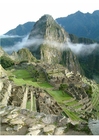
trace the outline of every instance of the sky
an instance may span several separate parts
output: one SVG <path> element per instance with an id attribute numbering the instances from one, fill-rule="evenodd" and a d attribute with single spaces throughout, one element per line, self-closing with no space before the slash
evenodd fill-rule
<path id="1" fill-rule="evenodd" d="M 23 24 L 29 21 L 35 21 L 35 22 L 40 19 L 39 18 L 45 14 L 49 14 L 55 19 L 59 17 L 65 17 L 78 11 L 78 10 L 84 13 L 90 12 L 88 13 L 93 13 L 93 11 L 98 10 L 99 10 L 99 1 L 97 0 L 62 0 L 0 0 L 0 35 L 1 35 L 14 28 L 20 24 Z"/>

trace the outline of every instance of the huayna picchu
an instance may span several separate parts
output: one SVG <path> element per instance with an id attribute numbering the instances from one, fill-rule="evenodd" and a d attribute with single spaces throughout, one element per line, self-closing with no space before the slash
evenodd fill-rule
<path id="1" fill-rule="evenodd" d="M 55 21 L 52 17 L 53 16 L 48 15 L 44 15 L 34 24 L 33 28 L 30 33 L 29 38 L 30 40 L 34 39 L 33 40 L 37 39 L 38 42 L 41 41 L 39 45 L 38 44 L 37 42 L 32 45 L 28 47 L 29 49 L 37 59 L 41 59 L 39 60 L 46 62 L 50 64 L 56 64 L 56 63 L 60 64 L 60 63 L 67 67 L 70 70 L 72 70 L 76 72 L 79 71 L 81 71 L 79 63 L 76 57 L 72 52 L 68 46 L 68 42 L 69 36 L 67 32 L 57 23 Z"/>

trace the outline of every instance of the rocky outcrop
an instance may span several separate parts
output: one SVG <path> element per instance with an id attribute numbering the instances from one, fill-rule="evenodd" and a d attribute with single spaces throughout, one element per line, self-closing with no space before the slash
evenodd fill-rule
<path id="1" fill-rule="evenodd" d="M 1 135 L 5 133 L 7 135 L 11 134 L 14 135 L 20 133 L 19 131 L 21 131 L 21 135 L 25 134 L 26 135 L 54 135 L 54 131 L 59 128 L 58 123 L 62 120 L 59 120 L 63 117 L 61 115 L 60 119 L 59 116 L 55 115 L 57 116 L 51 115 L 47 115 L 43 113 L 33 112 L 32 110 L 32 112 L 28 110 L 24 109 L 20 109 L 20 107 L 7 106 L 7 107 L 0 106 L 0 110 L 1 124 L 0 122 L 1 126 L 1 132 L 0 130 Z M 60 132 L 55 132 L 55 135 L 61 135 L 59 134 L 63 135 L 64 134 L 65 130 L 68 127 L 63 127 L 63 129 L 64 131 Z M 25 127 L 26 131 L 25 132 L 21 130 Z M 49 119 L 46 120 L 48 121 L 45 121 L 46 116 L 47 118 L 49 117 Z M 4 125 L 6 126 L 4 130 Z M 68 124 L 68 121 L 67 122 Z M 61 127 L 62 129 L 62 126 Z"/>
<path id="2" fill-rule="evenodd" d="M 89 120 L 88 125 L 93 135 L 99 135 L 99 120 Z"/>
<path id="3" fill-rule="evenodd" d="M 16 63 L 19 62 L 27 62 L 36 61 L 36 59 L 32 54 L 27 48 L 23 48 L 21 49 L 17 52 L 13 52 L 10 57 L 12 59 L 16 61 Z"/>
<path id="4" fill-rule="evenodd" d="M 69 120 L 65 117 L 64 117 L 57 115 L 48 115 L 43 113 L 33 112 L 35 111 L 30 111 L 26 109 L 20 109 L 20 107 L 6 106 L 8 107 L 2 106 L 0 106 L 0 135 L 66 135 L 69 128 Z M 65 123 L 64 124 L 62 123 L 65 119 Z M 76 129 L 75 131 L 74 129 L 75 134 L 77 133 Z M 82 132 L 79 132 L 79 135 L 82 134 Z M 85 135 L 87 134 L 85 133 L 84 133 Z M 71 133 L 72 135 L 72 132 Z"/>
<path id="5" fill-rule="evenodd" d="M 4 135 L 4 133 L 7 134 L 13 135 L 14 133 L 14 135 L 19 133 L 19 131 L 21 131 L 21 135 L 44 135 L 46 132 L 46 135 L 50 133 L 52 134 L 54 133 L 54 129 L 56 128 L 55 124 L 54 124 L 56 121 L 57 120 L 53 121 L 53 123 L 49 122 L 48 124 L 42 120 L 46 117 L 46 114 L 34 112 L 30 112 L 30 111 L 25 109 L 21 109 L 18 107 L 9 106 L 5 107 L 1 106 L 3 107 L 0 107 L 0 111 L 1 123 L 0 122 L 1 126 L 1 130 L 0 133 Z M 24 132 L 22 132 L 22 130 L 25 126 L 26 131 Z M 4 130 L 3 125 L 6 125 L 6 127 Z M 55 117 L 58 118 L 58 116 Z M 50 115 L 49 116 L 50 118 Z"/>

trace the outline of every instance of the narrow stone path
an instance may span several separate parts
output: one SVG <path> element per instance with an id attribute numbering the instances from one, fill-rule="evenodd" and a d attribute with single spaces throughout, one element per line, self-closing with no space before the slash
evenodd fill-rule
<path id="1" fill-rule="evenodd" d="M 26 109 L 27 99 L 28 91 L 28 87 L 26 85 L 26 89 L 23 97 L 22 105 L 21 103 L 21 109 Z"/>

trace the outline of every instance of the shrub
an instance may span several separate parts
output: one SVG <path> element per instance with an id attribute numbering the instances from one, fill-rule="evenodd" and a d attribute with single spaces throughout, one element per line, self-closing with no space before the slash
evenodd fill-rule
<path id="1" fill-rule="evenodd" d="M 69 86 L 67 84 L 60 84 L 59 90 L 64 90 Z"/>
<path id="2" fill-rule="evenodd" d="M 0 62 L 3 68 L 7 68 L 12 66 L 13 64 L 14 66 L 14 61 L 9 58 L 10 57 L 5 56 L 1 56 L 0 58 Z"/>

